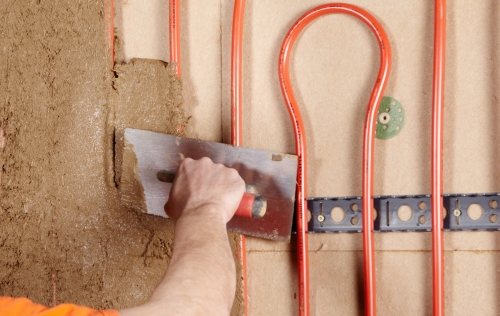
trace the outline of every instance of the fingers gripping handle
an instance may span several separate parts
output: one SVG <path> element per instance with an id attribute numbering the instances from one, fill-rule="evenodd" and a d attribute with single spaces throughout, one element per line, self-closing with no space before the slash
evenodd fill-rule
<path id="1" fill-rule="evenodd" d="M 246 217 L 256 219 L 261 218 L 265 215 L 267 207 L 267 202 L 264 196 L 258 194 L 253 186 L 246 184 L 246 191 L 243 196 L 241 201 L 235 213 L 235 216 Z M 157 173 L 157 177 L 159 181 L 170 183 L 174 183 L 173 182 L 175 178 L 176 172 L 164 170 L 161 170 Z"/>

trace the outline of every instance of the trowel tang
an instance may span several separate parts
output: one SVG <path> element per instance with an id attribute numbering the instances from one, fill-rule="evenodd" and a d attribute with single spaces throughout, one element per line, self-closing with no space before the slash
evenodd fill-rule
<path id="1" fill-rule="evenodd" d="M 252 186 L 246 183 L 246 191 L 243 195 L 242 199 L 234 215 L 237 216 L 258 219 L 256 218 L 261 218 L 265 215 L 267 207 L 267 202 L 265 197 L 255 192 L 256 189 Z M 157 174 L 157 179 L 162 182 L 173 183 L 176 175 L 176 171 L 160 170 Z"/>

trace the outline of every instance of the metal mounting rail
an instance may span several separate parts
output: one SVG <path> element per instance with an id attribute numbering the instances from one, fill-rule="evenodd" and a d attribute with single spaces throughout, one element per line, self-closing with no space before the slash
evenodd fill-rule
<path id="1" fill-rule="evenodd" d="M 444 220 L 444 231 L 472 231 L 476 230 L 487 231 L 495 231 L 500 230 L 500 193 L 481 193 L 479 194 L 449 194 L 443 195 L 443 199 L 445 210 L 443 210 Z M 374 232 L 383 232 L 426 231 L 431 231 L 431 200 L 430 195 L 408 195 L 404 196 L 374 196 L 375 211 Z M 310 217 L 308 224 L 308 233 L 362 232 L 362 208 L 361 197 L 337 197 L 335 198 L 310 198 L 306 199 Z M 397 214 L 406 208 L 406 218 Z"/>

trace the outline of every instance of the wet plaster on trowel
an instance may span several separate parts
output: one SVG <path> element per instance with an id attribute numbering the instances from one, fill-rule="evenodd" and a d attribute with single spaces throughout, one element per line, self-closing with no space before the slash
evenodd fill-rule
<path id="1" fill-rule="evenodd" d="M 0 122 L 5 122 L 5 147 L 1 149 L 0 162 L 2 167 L 0 213 L 0 295 L 31 298 L 35 302 L 51 306 L 57 303 L 68 302 L 99 308 L 123 308 L 145 302 L 165 273 L 172 252 L 173 224 L 170 220 L 131 211 L 121 205 L 114 179 L 114 132 L 122 130 L 125 126 L 178 134 L 177 127 L 186 122 L 181 110 L 180 82 L 171 76 L 171 68 L 160 62 L 137 61 L 116 67 L 116 79 L 110 70 L 102 0 L 68 1 L 23 1 L 4 0 L 0 4 L 0 112 Z M 153 86 L 140 86 L 158 77 L 171 79 Z M 140 87 L 144 88 L 139 98 L 123 87 L 137 92 Z M 137 103 L 119 103 L 127 95 Z"/>
<path id="2" fill-rule="evenodd" d="M 114 70 L 116 78 L 112 81 L 115 92 L 112 97 L 114 108 L 110 116 L 110 125 L 113 124 L 115 128 L 113 134 L 115 145 L 114 162 L 110 161 L 110 167 L 114 163 L 114 168 L 108 173 L 115 176 L 115 180 L 118 186 L 121 181 L 122 150 L 124 145 L 123 140 L 125 128 L 131 128 L 144 129 L 156 132 L 174 135 L 185 136 L 182 132 L 187 123 L 182 106 L 181 81 L 174 75 L 174 67 L 158 60 L 132 59 L 129 63 L 116 65 Z"/>

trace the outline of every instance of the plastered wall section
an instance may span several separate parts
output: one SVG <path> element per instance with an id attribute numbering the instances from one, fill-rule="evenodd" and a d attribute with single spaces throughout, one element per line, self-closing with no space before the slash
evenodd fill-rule
<path id="1" fill-rule="evenodd" d="M 188 134 L 196 138 L 211 141 L 221 141 L 221 57 L 220 42 L 221 38 L 220 21 L 220 0 L 204 0 L 201 7 L 198 1 L 188 0 L 182 0 L 180 18 L 181 24 L 181 57 L 184 105 L 190 118 L 188 126 Z M 131 58 L 139 58 L 156 59 L 169 62 L 169 52 L 168 1 L 160 0 L 116 0 L 115 26 L 122 46 L 122 60 L 127 63 Z"/>
<path id="2" fill-rule="evenodd" d="M 378 68 L 379 56 L 377 44 L 369 30 L 360 22 L 351 17 L 336 15 L 321 18 L 305 29 L 295 46 L 291 64 L 292 79 L 305 124 L 308 147 L 308 197 L 361 195 L 361 144 L 364 113 Z M 478 1 L 461 0 L 448 3 L 447 67 L 446 74 L 444 167 L 444 193 L 500 192 L 500 168 L 497 161 L 500 130 L 498 126 L 499 48 L 499 4 L 493 0 Z M 403 130 L 394 140 L 376 141 L 375 194 L 430 194 L 430 164 L 433 21 L 433 1 L 359 0 L 348 2 L 361 6 L 380 20 L 389 35 L 393 51 L 393 68 L 385 95 L 397 98 L 405 108 L 406 120 Z M 244 146 L 294 153 L 294 144 L 291 123 L 279 88 L 277 68 L 279 49 L 286 33 L 294 21 L 308 10 L 325 2 L 315 1 L 258 0 L 246 2 L 244 53 Z M 184 95 L 186 106 L 192 111 L 194 132 L 204 139 L 229 141 L 230 129 L 230 48 L 233 1 L 206 1 L 202 7 L 188 0 L 182 1 L 181 32 L 183 41 Z M 446 254 L 446 307 L 448 315 L 497 315 L 500 311 L 500 304 L 496 298 L 500 292 L 500 236 L 494 232 L 455 232 L 445 234 Z M 432 315 L 430 233 L 376 233 L 378 297 L 379 315 Z M 310 236 L 311 309 L 313 315 L 362 315 L 363 294 L 361 234 L 323 234 Z M 248 238 L 249 293 L 250 315 L 297 315 L 295 242 L 279 243 Z M 129 0 L 123 11 L 126 56 L 168 60 L 168 40 L 163 41 L 163 55 L 153 53 L 158 41 L 153 35 L 155 28 L 165 27 L 157 37 L 167 36 L 167 22 L 160 19 L 144 29 L 151 29 L 140 35 L 137 28 L 141 22 L 132 19 L 150 5 L 154 12 L 154 1 Z M 148 44 L 139 41 L 149 37 L 153 38 Z"/>

